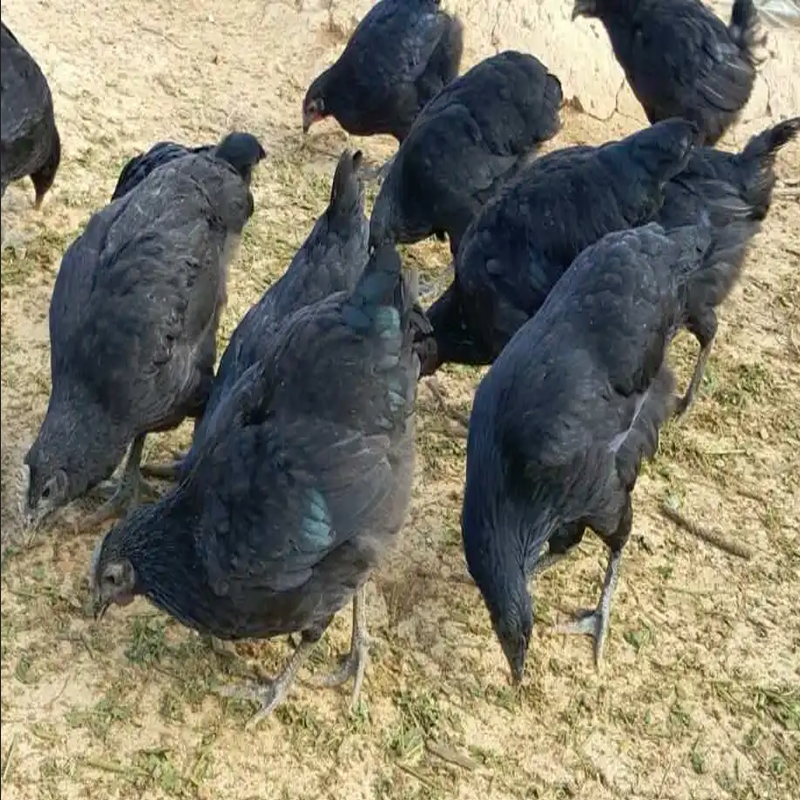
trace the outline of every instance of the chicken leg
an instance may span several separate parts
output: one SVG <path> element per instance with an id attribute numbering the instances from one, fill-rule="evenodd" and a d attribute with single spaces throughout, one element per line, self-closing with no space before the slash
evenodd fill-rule
<path id="1" fill-rule="evenodd" d="M 172 454 L 174 461 L 170 464 L 148 465 L 146 464 L 141 466 L 141 475 L 167 481 L 177 481 L 182 464 L 187 454 L 173 449 Z"/>
<path id="2" fill-rule="evenodd" d="M 364 175 L 367 180 L 376 182 L 379 187 L 386 178 L 394 162 L 396 155 L 396 153 L 380 166 L 373 166 L 364 170 Z"/>
<path id="3" fill-rule="evenodd" d="M 701 348 L 689 385 L 685 394 L 676 404 L 674 414 L 677 418 L 684 415 L 692 404 L 696 393 L 700 386 L 708 359 L 710 354 L 712 342 L 710 342 Z"/>
<path id="4" fill-rule="evenodd" d="M 469 427 L 469 416 L 464 414 L 448 405 L 443 395 L 436 376 L 430 376 L 426 381 L 426 385 L 438 404 L 442 412 L 448 417 L 464 428 L 462 429 L 449 429 L 452 434 L 460 438 L 467 438 Z"/>
<path id="5" fill-rule="evenodd" d="M 557 564 L 566 556 L 571 554 L 575 548 L 579 546 L 583 538 L 585 526 L 581 520 L 564 524 L 553 533 L 548 543 L 548 551 L 540 554 L 531 572 L 531 576 L 537 576 L 548 570 Z"/>
<path id="6" fill-rule="evenodd" d="M 173 460 L 172 464 L 144 465 L 141 466 L 141 474 L 146 477 L 151 477 L 160 480 L 176 482 L 179 478 L 182 467 L 188 455 L 188 451 L 182 452 L 173 449 L 171 453 Z M 196 435 L 202 418 L 198 416 L 194 420 L 194 429 L 193 440 Z"/>
<path id="7" fill-rule="evenodd" d="M 250 682 L 242 686 L 222 687 L 216 691 L 222 696 L 255 701 L 261 705 L 260 710 L 245 724 L 247 729 L 252 728 L 265 718 L 279 705 L 283 702 L 296 678 L 298 672 L 308 658 L 316 643 L 303 640 L 292 655 L 282 672 L 274 679 L 261 682 Z"/>
<path id="8" fill-rule="evenodd" d="M 123 474 L 116 489 L 110 498 L 99 507 L 90 517 L 86 524 L 97 525 L 110 519 L 124 515 L 130 507 L 135 507 L 139 502 L 140 495 L 144 489 L 150 495 L 157 496 L 156 492 L 143 483 L 140 470 L 140 464 L 146 434 L 141 434 L 135 438 L 128 456 Z"/>
<path id="9" fill-rule="evenodd" d="M 544 554 L 539 558 L 534 567 L 531 574 L 531 577 L 535 577 L 543 573 L 551 568 L 561 561 L 569 553 L 551 553 L 549 552 Z"/>
<path id="10" fill-rule="evenodd" d="M 343 657 L 339 667 L 332 673 L 321 678 L 312 679 L 308 684 L 320 688 L 330 688 L 341 685 L 351 678 L 355 680 L 350 705 L 351 712 L 356 708 L 360 694 L 368 658 L 369 642 L 366 621 L 364 591 L 363 587 L 356 592 L 353 601 L 353 611 L 351 645 L 349 653 Z"/>
<path id="11" fill-rule="evenodd" d="M 214 636 L 210 636 L 208 639 L 213 652 L 219 656 L 228 658 L 238 656 L 237 651 L 232 641 L 222 640 Z"/>
<path id="12" fill-rule="evenodd" d="M 609 625 L 612 599 L 617 585 L 622 549 L 610 552 L 609 559 L 600 601 L 595 610 L 584 610 L 578 614 L 578 618 L 575 622 L 554 627 L 555 632 L 567 634 L 587 634 L 592 636 L 594 641 L 594 648 L 595 664 L 599 668 L 602 661 L 604 647 Z"/>

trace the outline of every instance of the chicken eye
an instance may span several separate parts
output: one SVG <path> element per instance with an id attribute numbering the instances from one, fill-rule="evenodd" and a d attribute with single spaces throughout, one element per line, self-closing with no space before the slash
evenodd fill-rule
<path id="1" fill-rule="evenodd" d="M 49 485 L 46 485 L 42 491 L 41 495 L 42 499 L 46 500 L 49 499 L 51 493 L 51 489 Z"/>

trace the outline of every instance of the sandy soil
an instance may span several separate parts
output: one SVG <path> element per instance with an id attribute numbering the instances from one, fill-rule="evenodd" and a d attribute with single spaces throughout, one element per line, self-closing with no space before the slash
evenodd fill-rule
<path id="1" fill-rule="evenodd" d="M 242 676 L 249 658 L 273 670 L 288 654 L 283 642 L 239 644 L 240 661 L 217 656 L 201 640 L 140 601 L 95 625 L 86 612 L 88 558 L 99 531 L 84 529 L 76 511 L 31 543 L 18 543 L 16 468 L 44 413 L 49 390 L 48 302 L 61 254 L 94 210 L 106 202 L 125 158 L 161 138 L 203 143 L 234 126 L 257 132 L 271 155 L 255 178 L 256 210 L 232 276 L 224 336 L 285 266 L 326 203 L 333 166 L 348 137 L 328 121 L 303 142 L 299 107 L 307 82 L 333 59 L 369 4 L 366 0 L 279 3 L 167 0 L 157 3 L 8 0 L 2 16 L 35 55 L 50 79 L 65 150 L 61 173 L 40 215 L 32 212 L 30 184 L 14 185 L 4 199 L 3 224 L 16 243 L 2 255 L 2 789 L 4 799 L 227 797 L 231 800 L 333 798 L 504 800 L 508 798 L 765 798 L 787 800 L 800 796 L 800 498 L 800 278 L 800 147 L 793 145 L 780 157 L 778 197 L 737 289 L 721 313 L 721 328 L 700 398 L 687 421 L 666 429 L 657 461 L 647 467 L 635 495 L 635 530 L 624 561 L 603 674 L 594 672 L 589 642 L 552 636 L 547 625 L 597 598 L 605 556 L 592 539 L 536 586 L 537 625 L 525 684 L 515 694 L 479 595 L 465 576 L 458 523 L 465 442 L 451 436 L 426 387 L 420 389 L 418 477 L 412 510 L 402 543 L 371 585 L 369 617 L 374 644 L 361 708 L 347 716 L 348 693 L 297 688 L 287 704 L 255 732 L 242 729 L 252 707 L 218 698 L 212 688 Z M 553 147 L 616 138 L 644 122 L 598 25 L 568 22 L 568 0 L 519 2 L 456 2 L 468 30 L 465 67 L 499 48 L 531 49 L 560 76 L 573 103 Z M 772 29 L 767 62 L 741 125 L 726 138 L 725 147 L 740 147 L 750 134 L 800 109 L 800 35 Z M 658 512 L 666 500 L 691 519 L 745 547 L 749 560 L 729 554 L 676 527 Z M 440 380 L 450 401 L 466 411 L 480 373 L 453 367 Z M 405 252 L 429 278 L 445 281 L 446 249 L 428 242 Z M 349 613 L 339 615 L 311 668 L 324 669 L 349 639 Z M 151 439 L 149 458 L 162 460 L 170 446 L 187 444 L 188 429 Z M 376 163 L 391 153 L 391 141 L 357 141 Z M 673 356 L 685 377 L 696 350 L 684 337 Z"/>

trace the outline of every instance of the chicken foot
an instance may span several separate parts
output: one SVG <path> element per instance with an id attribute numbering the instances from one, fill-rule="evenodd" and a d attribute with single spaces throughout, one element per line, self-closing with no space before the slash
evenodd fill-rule
<path id="1" fill-rule="evenodd" d="M 308 658 L 316 643 L 303 640 L 298 646 L 281 673 L 273 679 L 256 682 L 249 682 L 241 686 L 221 687 L 217 691 L 221 696 L 255 701 L 261 705 L 260 709 L 246 724 L 246 729 L 251 729 L 270 714 L 274 709 L 284 701 L 296 678 L 298 672 Z"/>
<path id="2" fill-rule="evenodd" d="M 99 507 L 90 517 L 86 524 L 96 525 L 104 522 L 111 518 L 123 516 L 129 509 L 138 505 L 142 491 L 154 497 L 158 494 L 142 481 L 140 466 L 144 442 L 146 434 L 142 434 L 134 439 L 125 467 L 123 474 L 116 489 L 110 498 Z"/>
<path id="3" fill-rule="evenodd" d="M 360 694 L 368 658 L 369 641 L 366 622 L 364 590 L 362 586 L 356 593 L 353 600 L 353 611 L 351 645 L 349 653 L 342 658 L 339 667 L 332 673 L 324 677 L 311 679 L 308 683 L 318 688 L 331 688 L 341 685 L 351 678 L 355 680 L 350 705 L 351 712 L 356 708 Z"/>
<path id="4" fill-rule="evenodd" d="M 0 227 L 0 250 L 5 251 L 6 249 L 13 250 L 22 248 L 31 240 L 31 236 L 26 236 L 18 231 L 13 231 L 10 235 L 6 236 L 6 229 L 4 225 Z"/>
<path id="5" fill-rule="evenodd" d="M 233 657 L 238 655 L 235 647 L 232 641 L 228 640 L 222 640 L 215 636 L 202 634 L 198 631 L 194 631 L 197 636 L 203 641 L 209 644 L 213 652 L 219 656 L 228 657 Z"/>
<path id="6" fill-rule="evenodd" d="M 584 610 L 579 612 L 577 620 L 572 623 L 553 627 L 556 633 L 589 635 L 593 637 L 595 664 L 599 668 L 601 663 L 610 620 L 611 603 L 617 585 L 621 558 L 621 549 L 610 553 L 600 601 L 595 610 Z"/>
<path id="7" fill-rule="evenodd" d="M 209 636 L 208 640 L 213 652 L 218 656 L 227 657 L 236 657 L 238 654 L 232 641 L 222 640 L 214 636 Z"/>

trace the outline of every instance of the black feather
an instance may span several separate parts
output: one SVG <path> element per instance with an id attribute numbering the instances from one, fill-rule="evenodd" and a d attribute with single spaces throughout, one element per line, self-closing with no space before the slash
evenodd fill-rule
<path id="1" fill-rule="evenodd" d="M 470 421 L 462 527 L 463 541 L 468 567 L 486 602 L 495 629 L 515 673 L 521 672 L 533 622 L 526 577 L 535 567 L 543 545 L 553 539 L 554 549 L 563 551 L 580 541 L 584 527 L 591 527 L 613 551 L 620 551 L 629 535 L 631 522 L 630 497 L 642 460 L 656 453 L 659 429 L 671 411 L 674 379 L 664 361 L 666 349 L 685 312 L 685 283 L 700 266 L 709 241 L 708 229 L 692 228 L 667 237 L 659 226 L 611 233 L 584 251 L 558 282 L 537 314 L 520 328 L 486 374 L 477 390 Z"/>
<path id="2" fill-rule="evenodd" d="M 362 157 L 360 152 L 345 151 L 339 160 L 332 184 L 330 204 L 313 229 L 281 278 L 268 289 L 259 302 L 250 309 L 237 326 L 221 359 L 216 378 L 203 416 L 195 430 L 192 447 L 180 471 L 191 469 L 192 460 L 204 442 L 214 413 L 245 371 L 260 359 L 267 343 L 284 320 L 304 306 L 313 304 L 334 293 L 353 290 L 367 262 L 368 223 L 364 214 L 364 190 L 360 174 Z"/>
<path id="3" fill-rule="evenodd" d="M 750 97 L 755 80 L 757 59 L 754 50 L 764 41 L 759 32 L 757 11 L 753 0 L 735 0 L 730 25 L 726 25 L 701 0 L 576 0 L 574 13 L 599 18 L 608 32 L 616 57 L 623 69 L 634 93 L 642 105 L 651 124 L 677 115 L 696 122 L 701 135 L 701 144 L 714 145 L 736 119 Z"/>
<path id="4" fill-rule="evenodd" d="M 414 435 L 413 419 L 417 365 L 411 346 L 411 302 L 403 284 L 399 256 L 390 247 L 374 254 L 352 293 L 341 292 L 294 312 L 264 344 L 260 358 L 247 369 L 221 403 L 188 475 L 156 505 L 139 509 L 106 535 L 93 572 L 100 576 L 107 565 L 123 559 L 131 564 L 136 577 L 135 590 L 189 626 L 223 638 L 264 637 L 301 630 L 309 640 L 320 636 L 332 617 L 364 582 L 385 548 L 395 539 L 408 509 L 413 475 Z"/>
<path id="5" fill-rule="evenodd" d="M 426 375 L 447 361 L 485 365 L 495 358 L 518 328 L 537 311 L 554 285 L 581 251 L 609 232 L 643 224 L 652 219 L 662 206 L 665 184 L 685 167 L 692 151 L 693 125 L 683 120 L 669 120 L 598 148 L 577 147 L 556 151 L 537 159 L 489 203 L 465 232 L 456 260 L 454 285 L 426 312 L 434 331 L 436 357 L 424 364 Z"/>
<path id="6" fill-rule="evenodd" d="M 199 154 L 176 159 L 152 172 L 123 197 L 93 215 L 82 235 L 66 250 L 55 284 L 50 307 L 50 331 L 52 387 L 48 410 L 37 437 L 25 459 L 31 470 L 29 503 L 33 509 L 54 475 L 64 474 L 67 485 L 59 502 L 69 502 L 112 474 L 131 442 L 145 433 L 175 427 L 188 415 L 199 416 L 208 398 L 216 353 L 216 329 L 224 298 L 231 238 L 239 236 L 251 212 L 252 199 L 244 181 L 222 161 Z"/>
<path id="7" fill-rule="evenodd" d="M 4 23 L 0 23 L 0 131 L 0 197 L 11 182 L 30 176 L 33 181 L 38 205 L 51 187 L 60 164 L 61 152 L 60 136 L 55 121 L 52 97 L 48 82 L 37 63 Z"/>
<path id="8" fill-rule="evenodd" d="M 303 105 L 304 130 L 317 119 L 331 115 L 352 135 L 391 134 L 400 142 L 404 139 L 422 108 L 458 75 L 463 48 L 463 29 L 460 21 L 440 8 L 438 0 L 382 0 L 373 6 L 359 24 L 337 61 L 314 80 L 307 91 Z"/>
<path id="9" fill-rule="evenodd" d="M 205 154 L 219 158 L 231 165 L 244 180 L 249 185 L 252 170 L 266 155 L 263 147 L 252 133 L 234 132 L 224 137 L 218 145 L 203 145 L 195 147 L 189 147 L 170 141 L 156 143 L 147 152 L 138 154 L 128 161 L 121 172 L 111 199 L 115 200 L 125 195 L 157 168 L 176 159 L 188 155 Z"/>
<path id="10" fill-rule="evenodd" d="M 562 99 L 561 83 L 533 56 L 513 51 L 506 51 L 481 62 L 443 89 L 425 108 L 398 150 L 376 199 L 371 218 L 370 240 L 374 246 L 386 242 L 413 243 L 435 234 L 448 233 L 452 251 L 456 252 L 460 238 L 474 216 L 503 183 L 513 177 L 539 144 L 553 137 L 560 128 L 559 110 Z"/>

